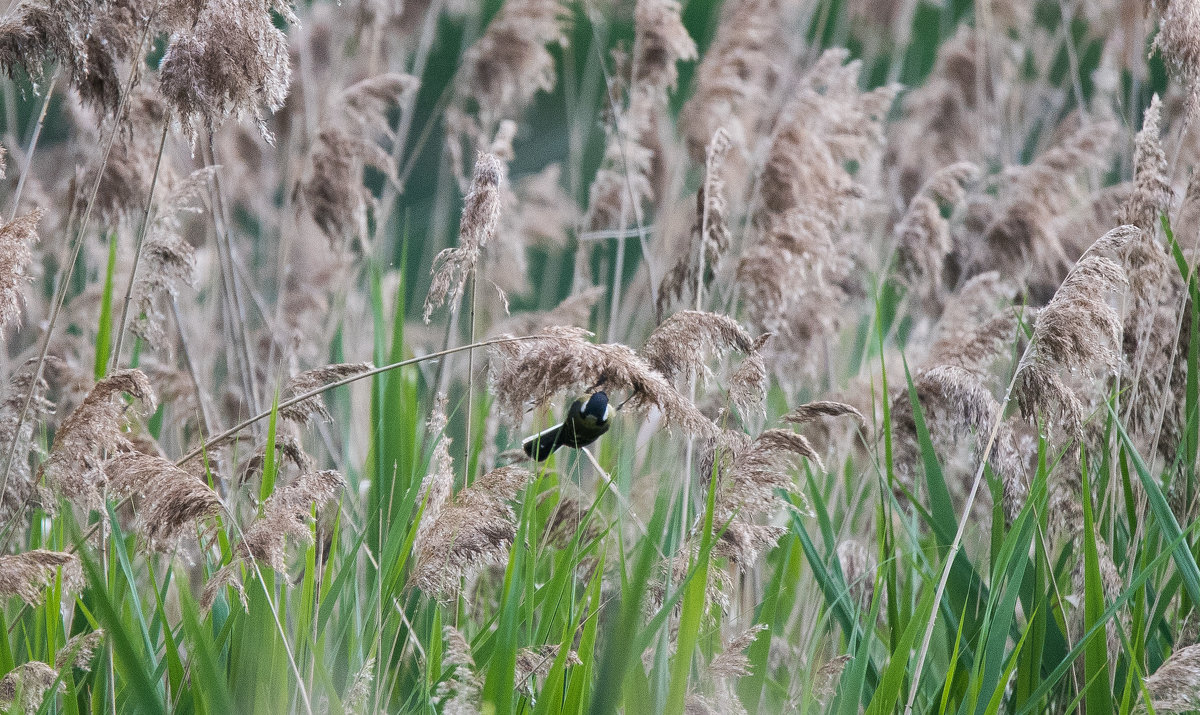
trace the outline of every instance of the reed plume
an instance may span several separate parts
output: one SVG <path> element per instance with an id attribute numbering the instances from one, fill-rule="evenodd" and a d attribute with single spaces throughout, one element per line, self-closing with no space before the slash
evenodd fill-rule
<path id="1" fill-rule="evenodd" d="M 211 0 L 201 8 L 193 25 L 172 34 L 159 66 L 160 88 L 172 112 L 193 144 L 198 136 L 215 128 L 228 118 L 253 117 L 265 138 L 271 137 L 261 113 L 263 105 L 273 113 L 283 106 L 292 78 L 286 35 L 272 24 L 272 12 L 278 13 L 286 22 L 294 24 L 296 19 L 287 0 Z"/>
<path id="2" fill-rule="evenodd" d="M 519 119 L 538 91 L 549 92 L 554 88 L 556 80 L 555 61 L 546 45 L 556 44 L 566 48 L 568 41 L 566 26 L 567 12 L 558 0 L 506 0 L 478 41 L 468 49 L 464 57 L 464 71 L 460 76 L 458 92 L 462 96 L 471 98 L 477 106 L 486 133 L 503 119 Z"/>
<path id="3" fill-rule="evenodd" d="M 366 237 L 367 211 L 374 203 L 374 196 L 361 180 L 364 166 L 375 168 L 394 182 L 396 170 L 390 154 L 374 139 L 381 136 L 390 146 L 401 140 L 390 126 L 388 112 L 394 107 L 403 107 L 419 85 L 418 78 L 398 73 L 386 73 L 362 80 L 344 89 L 334 102 L 323 122 L 310 156 L 311 166 L 308 177 L 297 187 L 312 218 L 336 248 L 349 239 Z"/>
<path id="4" fill-rule="evenodd" d="M 715 433 L 715 425 L 644 359 L 627 346 L 619 344 L 593 344 L 586 339 L 592 334 L 579 328 L 556 327 L 545 330 L 543 337 L 494 345 L 493 386 L 501 412 L 510 420 L 519 420 L 527 403 L 540 406 L 562 391 L 577 393 L 597 389 L 631 391 L 624 407 L 635 410 L 658 409 L 669 423 L 690 434 L 705 436 Z"/>
<path id="5" fill-rule="evenodd" d="M 321 507 L 338 499 L 346 484 L 340 473 L 332 470 L 323 470 L 300 475 L 292 482 L 276 489 L 263 505 L 262 514 L 244 531 L 243 538 L 237 549 L 240 553 L 263 562 L 279 573 L 286 573 L 286 537 L 292 537 L 302 543 L 311 544 L 314 540 L 310 525 L 313 506 Z"/>
<path id="6" fill-rule="evenodd" d="M 411 579 L 411 583 L 438 600 L 452 599 L 457 595 L 461 579 L 469 580 L 488 564 L 501 564 L 507 559 L 508 549 L 516 535 L 516 516 L 510 504 L 532 478 L 532 474 L 523 468 L 510 466 L 498 468 L 480 477 L 472 484 L 461 491 L 439 511 L 415 554 L 416 564 Z"/>
<path id="7" fill-rule="evenodd" d="M 78 592 L 84 584 L 81 564 L 77 556 L 71 553 L 38 549 L 13 555 L 0 556 L 0 596 L 18 596 L 30 606 L 36 606 L 42 603 L 45 597 L 45 590 L 53 585 L 56 577 L 61 578 L 62 591 Z"/>
<path id="8" fill-rule="evenodd" d="M 1193 711 L 1200 708 L 1200 645 L 1192 645 L 1176 649 L 1144 683 L 1148 692 L 1155 712 L 1172 713 Z"/>
<path id="9" fill-rule="evenodd" d="M 39 240 L 36 228 L 45 214 L 45 210 L 39 208 L 0 227 L 0 329 L 19 320 L 24 302 L 24 291 L 31 278 L 30 273 L 33 259 L 32 246 Z"/>
<path id="10" fill-rule="evenodd" d="M 481 152 L 477 157 L 470 190 L 464 200 L 464 208 L 460 221 L 458 246 L 442 250 L 434 260 L 432 282 L 424 305 L 424 322 L 429 323 L 434 310 L 449 301 L 455 308 L 462 297 L 468 278 L 475 269 L 484 248 L 495 237 L 500 217 L 500 196 L 501 184 L 506 172 L 497 155 Z"/>
<path id="11" fill-rule="evenodd" d="M 41 467 L 41 473 L 50 487 L 70 501 L 91 508 L 98 508 L 102 503 L 100 491 L 106 480 L 103 468 L 104 454 L 133 450 L 133 445 L 121 430 L 128 407 L 121 397 L 126 393 L 139 402 L 147 412 L 154 409 L 156 398 L 146 375 L 138 369 L 117 370 L 94 385 L 80 405 L 64 419 L 56 432 L 48 458 Z"/>
<path id="12" fill-rule="evenodd" d="M 104 471 L 108 475 L 113 493 L 120 497 L 138 496 L 140 500 L 135 528 L 145 538 L 147 549 L 166 552 L 175 548 L 183 534 L 194 529 L 202 522 L 220 514 L 223 507 L 217 494 L 198 478 L 163 458 L 138 452 L 120 453 L 104 464 Z"/>

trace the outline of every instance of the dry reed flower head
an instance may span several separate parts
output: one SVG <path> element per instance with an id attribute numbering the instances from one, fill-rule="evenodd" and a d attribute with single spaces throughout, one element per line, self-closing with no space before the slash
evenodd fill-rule
<path id="1" fill-rule="evenodd" d="M 1191 645 L 1177 650 L 1151 675 L 1145 679 L 1144 684 L 1149 693 L 1155 712 L 1168 713 L 1188 712 L 1200 708 L 1200 645 Z"/>
<path id="2" fill-rule="evenodd" d="M 222 508 L 219 496 L 200 479 L 163 458 L 138 452 L 126 452 L 119 454 L 104 464 L 104 470 L 116 495 L 123 497 L 135 495 L 140 497 L 136 530 L 146 538 L 146 545 L 150 550 L 169 551 L 178 545 L 180 537 L 189 530 L 194 530 L 200 522 L 219 515 Z"/>
<path id="3" fill-rule="evenodd" d="M 495 345 L 492 349 L 496 359 L 493 364 L 493 386 L 501 412 L 510 420 L 519 421 L 527 403 L 540 406 L 562 391 L 578 392 L 602 388 L 608 390 L 628 390 L 632 392 L 625 405 L 627 409 L 642 410 L 654 407 L 661 411 L 668 422 L 691 434 L 709 436 L 715 432 L 715 425 L 640 356 L 627 346 L 619 344 L 593 344 L 586 339 L 593 334 L 580 328 L 554 327 L 543 331 L 543 336 Z"/>
<path id="4" fill-rule="evenodd" d="M 457 595 L 460 579 L 470 579 L 487 565 L 504 563 L 510 546 L 516 535 L 516 516 L 510 504 L 532 478 L 532 474 L 522 467 L 509 466 L 496 469 L 478 478 L 475 482 L 458 493 L 451 502 L 441 509 L 416 551 L 416 564 L 411 583 L 434 598 L 450 599 Z"/>
<path id="5" fill-rule="evenodd" d="M 83 670 L 90 670 L 90 663 L 102 641 L 105 635 L 104 629 L 97 629 L 90 632 L 77 635 L 69 639 L 62 649 L 58 651 L 55 661 L 55 667 L 60 670 L 69 666 Z"/>
<path id="6" fill-rule="evenodd" d="M 693 159 L 698 162 L 705 160 L 706 148 L 715 132 L 721 128 L 728 132 L 736 157 L 749 155 L 757 145 L 763 121 L 771 112 L 770 98 L 774 94 L 786 56 L 785 27 L 780 13 L 784 4 L 778 0 L 740 0 L 724 4 L 715 38 L 701 60 L 695 74 L 695 89 L 681 111 L 681 121 Z"/>
<path id="7" fill-rule="evenodd" d="M 129 56 L 135 48 L 130 40 L 141 35 L 120 21 L 124 15 L 116 5 L 94 0 L 26 0 L 15 5 L 0 26 L 0 65 L 11 78 L 19 66 L 35 83 L 44 80 L 43 66 L 48 59 L 55 61 L 85 103 L 109 113 L 115 113 L 120 99 L 121 83 L 116 73 L 117 61 Z"/>
<path id="8" fill-rule="evenodd" d="M 1083 405 L 1080 399 L 1064 380 L 1063 371 L 1094 375 L 1097 365 L 1112 375 L 1119 369 L 1122 326 L 1120 315 L 1106 300 L 1112 292 L 1123 289 L 1127 283 L 1125 270 L 1108 255 L 1116 255 L 1142 233 L 1136 226 L 1120 226 L 1109 232 L 1095 243 L 1074 266 L 1036 321 L 1031 344 L 1017 369 L 1015 392 L 1023 413 L 1030 417 L 1039 410 L 1060 415 L 1069 431 L 1077 438 L 1082 438 Z"/>
<path id="9" fill-rule="evenodd" d="M 138 85 L 128 96 L 123 117 L 111 119 L 96 128 L 88 117 L 78 116 L 76 121 L 81 133 L 90 136 L 92 140 L 83 142 L 82 170 L 76 174 L 73 211 L 82 216 L 95 188 L 94 213 L 102 225 L 114 228 L 130 225 L 141 218 L 144 211 L 147 192 L 152 180 L 158 158 L 159 140 L 164 122 L 168 121 L 166 104 L 148 79 Z M 107 135 L 111 130 L 116 132 L 106 158 Z M 169 160 L 164 154 L 162 175 L 170 174 Z"/>
<path id="10" fill-rule="evenodd" d="M 363 166 L 371 166 L 393 180 L 395 172 L 390 155 L 375 139 L 381 136 L 391 146 L 399 139 L 388 123 L 388 111 L 395 106 L 403 107 L 420 84 L 417 78 L 401 73 L 386 73 L 359 81 L 343 90 L 324 120 L 310 155 L 311 169 L 308 177 L 298 188 L 312 217 L 334 246 L 353 237 L 365 238 L 367 208 L 374 204 L 374 196 L 362 182 Z"/>
<path id="11" fill-rule="evenodd" d="M 23 216 L 17 218 L 0 226 L 0 328 L 6 327 L 19 319 L 24 301 L 24 291 L 31 278 L 29 274 L 33 259 L 32 244 L 38 241 L 37 227 L 45 213 L 44 209 L 38 208 Z"/>
<path id="12" fill-rule="evenodd" d="M 198 170 L 174 186 L 157 211 L 141 249 L 142 260 L 134 283 L 132 298 L 136 316 L 132 329 L 154 348 L 163 349 L 166 344 L 167 312 L 164 305 L 176 299 L 182 286 L 194 287 L 196 268 L 196 251 L 183 235 L 183 215 L 200 211 L 204 207 L 202 195 L 213 172 L 212 168 Z"/>
<path id="13" fill-rule="evenodd" d="M 663 109 L 665 95 L 647 84 L 637 83 L 630 88 L 628 106 L 624 108 L 617 107 L 611 122 L 606 128 L 607 135 L 603 160 L 589 189 L 588 207 L 583 223 L 592 230 L 616 228 L 623 229 L 635 221 L 639 223 L 643 206 L 656 198 L 651 175 L 654 169 L 655 157 L 652 134 L 656 121 L 655 114 Z"/>
<path id="14" fill-rule="evenodd" d="M 1132 224 L 1153 235 L 1157 227 L 1159 215 L 1169 210 L 1173 197 L 1168 171 L 1168 163 L 1159 139 L 1161 104 L 1158 94 L 1154 94 L 1150 104 L 1143 114 L 1143 124 L 1135 139 L 1135 171 L 1134 188 L 1121 209 L 1117 220 L 1122 224 Z"/>
<path id="15" fill-rule="evenodd" d="M 731 239 L 729 230 L 723 173 L 724 164 L 731 145 L 729 134 L 722 128 L 718 128 L 705 150 L 705 175 L 696 197 L 696 217 L 685 252 L 663 278 L 659 287 L 657 312 L 660 317 L 672 299 L 680 301 L 711 283 L 720 269 L 723 256 L 728 251 Z M 695 296 L 698 303 L 701 297 Z"/>
<path id="16" fill-rule="evenodd" d="M 461 632 L 450 624 L 442 627 L 446 645 L 443 657 L 444 666 L 455 668 L 453 674 L 438 685 L 435 695 L 442 700 L 443 712 L 452 715 L 474 715 L 479 712 L 479 702 L 482 691 L 483 684 L 476 672 L 476 666 L 472 656 L 470 646 Z"/>
<path id="17" fill-rule="evenodd" d="M 61 573 L 62 591 L 78 592 L 84 585 L 82 567 L 77 556 L 70 553 L 38 549 L 13 555 L 0 556 L 0 596 L 18 596 L 30 606 L 40 605 L 45 597 L 45 590 L 52 585 L 56 576 Z"/>
<path id="18" fill-rule="evenodd" d="M 860 608 L 868 607 L 874 594 L 875 581 L 878 564 L 874 555 L 864 543 L 857 539 L 848 539 L 839 543 L 836 550 L 837 560 L 849 593 Z"/>
<path id="19" fill-rule="evenodd" d="M 635 38 L 634 55 L 634 83 L 645 83 L 664 90 L 674 90 L 678 77 L 677 62 L 697 59 L 697 48 L 683 24 L 681 17 L 681 6 L 679 0 L 637 0 L 634 12 Z"/>
<path id="20" fill-rule="evenodd" d="M 116 370 L 95 384 L 79 406 L 65 418 L 56 432 L 49 456 L 40 469 L 49 486 L 72 502 L 95 508 L 101 503 L 99 489 L 105 480 L 102 464 L 104 454 L 132 450 L 132 444 L 122 432 L 123 416 L 128 408 L 121 396 L 126 393 L 140 402 L 146 411 L 152 411 L 155 405 L 155 395 L 146 375 L 138 369 Z"/>
<path id="21" fill-rule="evenodd" d="M 745 372 L 738 370 L 730 380 L 730 397 L 744 414 L 763 410 L 767 384 L 765 370 L 758 352 L 761 343 L 753 338 L 733 319 L 725 315 L 688 310 L 676 313 L 660 324 L 648 338 L 640 352 L 653 369 L 672 382 L 677 382 L 681 376 L 688 382 L 697 377 L 703 385 L 712 374 L 705 362 L 707 353 L 722 356 L 731 350 L 744 354 L 743 366 L 749 363 Z"/>
<path id="22" fill-rule="evenodd" d="M 1040 154 L 1028 165 L 1011 171 L 1011 180 L 1004 192 L 1004 198 L 986 228 L 970 269 L 971 273 L 980 272 L 981 267 L 1000 270 L 1003 275 L 1019 276 L 1025 273 L 1035 296 L 1058 284 L 1070 264 L 1053 219 L 1065 214 L 1078 197 L 1079 191 L 1075 177 L 1088 168 L 1100 169 L 1107 165 L 1111 157 L 1109 152 L 1117 127 L 1113 121 L 1098 121 L 1066 129 L 1058 143 Z"/>
<path id="23" fill-rule="evenodd" d="M 240 550 L 251 557 L 266 563 L 277 572 L 286 573 L 285 552 L 286 540 L 289 536 L 307 544 L 314 543 L 310 525 L 312 506 L 320 507 L 337 500 L 346 483 L 341 474 L 333 470 L 323 470 L 303 474 L 287 485 L 277 488 L 264 504 L 262 514 L 244 532 Z"/>
<path id="24" fill-rule="evenodd" d="M 881 123 L 897 89 L 889 86 L 863 93 L 858 87 L 859 61 L 846 62 L 846 50 L 827 50 L 808 72 L 779 119 L 759 181 L 760 207 L 753 219 L 755 237 L 744 252 L 736 273 L 748 319 L 755 328 L 776 334 L 773 349 L 776 372 L 796 355 L 816 352 L 810 342 L 837 331 L 849 302 L 862 291 L 854 272 L 855 254 L 836 240 L 855 213 L 853 206 L 864 190 L 846 168 L 849 161 L 865 162 L 882 141 Z"/>
<path id="25" fill-rule="evenodd" d="M 819 456 L 804 436 L 789 429 L 767 429 L 746 446 L 744 439 L 725 440 L 717 449 L 732 451 L 727 470 L 717 471 L 718 490 L 714 514 L 717 522 L 723 523 L 735 518 L 746 519 L 756 514 L 771 515 L 783 508 L 790 507 L 790 503 L 778 495 L 779 491 L 801 497 L 807 512 L 807 500 L 796 486 L 790 470 L 801 465 L 801 459 L 808 459 L 819 469 L 824 469 Z"/>
<path id="26" fill-rule="evenodd" d="M 823 400 L 810 402 L 802 405 L 787 413 L 779 419 L 783 422 L 798 425 L 805 425 L 822 418 L 848 416 L 852 417 L 858 424 L 860 428 L 865 429 L 867 425 L 865 416 L 854 406 L 842 402 Z"/>
<path id="27" fill-rule="evenodd" d="M 463 85 L 458 90 L 460 94 L 471 97 L 477 103 L 484 126 L 491 126 L 505 118 L 518 119 L 538 91 L 551 91 L 555 86 L 556 72 L 554 59 L 546 45 L 556 44 L 566 47 L 568 40 L 565 23 L 567 13 L 560 0 L 506 0 L 478 41 L 468 49 L 464 57 Z"/>
<path id="28" fill-rule="evenodd" d="M 757 638 L 762 631 L 767 630 L 768 626 L 760 623 L 735 633 L 722 643 L 722 651 L 714 656 L 709 665 L 709 671 L 715 676 L 725 678 L 739 678 L 749 675 L 751 671 L 749 658 L 744 652 Z"/>
<path id="29" fill-rule="evenodd" d="M 286 35 L 274 26 L 271 13 L 277 11 L 289 24 L 297 21 L 287 0 L 210 0 L 199 12 L 194 24 L 172 34 L 159 66 L 160 88 L 174 116 L 180 123 L 193 144 L 197 136 L 216 127 L 226 119 L 250 115 L 255 119 L 265 137 L 270 137 L 259 109 L 265 105 L 272 113 L 282 107 L 289 88 L 291 71 Z"/>
<path id="30" fill-rule="evenodd" d="M 744 573 L 748 573 L 755 565 L 762 554 L 775 547 L 778 541 L 788 530 L 783 527 L 757 524 L 745 521 L 733 520 L 723 525 L 714 525 L 714 532 L 720 532 L 720 537 L 714 545 L 712 553 L 717 556 L 727 558 Z"/>
<path id="31" fill-rule="evenodd" d="M 496 235 L 500 217 L 501 201 L 501 184 L 507 172 L 495 154 L 481 152 L 477 157 L 470 190 L 464 200 L 464 208 L 460 221 L 458 246 L 442 250 L 434 260 L 432 281 L 424 306 L 424 322 L 429 323 L 434 310 L 449 301 L 456 307 L 462 296 L 469 276 L 475 270 L 482 251 Z"/>
<path id="32" fill-rule="evenodd" d="M 30 661 L 14 668 L 0 680 L 0 708 L 7 710 L 14 707 L 16 712 L 27 713 L 38 711 L 47 693 L 59 678 L 59 672 L 48 664 L 38 661 Z M 59 688 L 64 689 L 66 684 L 59 682 Z"/>
<path id="33" fill-rule="evenodd" d="M 536 680 L 542 679 L 546 677 L 558 656 L 561 649 L 559 644 L 547 644 L 542 646 L 521 648 L 516 655 L 514 679 L 517 685 L 518 691 L 528 696 L 535 695 Z M 583 665 L 576 651 L 570 650 L 565 657 L 565 666 Z"/>
<path id="34" fill-rule="evenodd" d="M 32 359 L 13 370 L 0 405 L 0 444 L 10 445 L 12 463 L 7 466 L 7 478 L 0 496 L 0 519 L 14 518 L 31 499 L 39 497 L 47 511 L 53 511 L 54 504 L 48 494 L 42 494 L 43 489 L 34 481 L 30 460 L 32 454 L 44 456 L 34 439 L 35 431 L 54 411 L 54 405 L 47 397 L 49 386 L 44 377 L 38 377 L 35 384 L 36 359 Z M 23 411 L 26 419 L 19 420 Z"/>
<path id="35" fill-rule="evenodd" d="M 965 198 L 964 185 L 976 179 L 979 174 L 978 168 L 970 162 L 960 162 L 944 168 L 932 174 L 909 204 L 908 209 L 895 228 L 897 261 L 899 277 L 914 294 L 936 310 L 943 303 L 943 294 L 946 289 L 944 275 L 945 262 L 955 247 L 950 231 L 950 225 L 943 213 L 944 208 L 951 210 Z"/>
<path id="36" fill-rule="evenodd" d="M 1200 105 L 1200 39 L 1200 4 L 1193 0 L 1150 0 L 1160 13 L 1159 31 L 1153 42 L 1152 50 L 1160 53 L 1170 74 L 1179 81 L 1187 95 L 1187 110 L 1189 116 L 1193 116 Z"/>
<path id="37" fill-rule="evenodd" d="M 908 91 L 901 101 L 902 118 L 891 125 L 886 161 L 892 172 L 898 193 L 905 203 L 912 199 L 931 175 L 944 167 L 963 161 L 979 162 L 983 157 L 986 123 L 980 113 L 986 102 L 994 97 L 997 89 L 993 84 L 994 71 L 978 71 L 978 59 L 982 56 L 978 30 L 966 25 L 960 25 L 955 35 L 939 45 L 933 71 L 923 84 Z"/>
<path id="38" fill-rule="evenodd" d="M 423 480 L 422 487 L 422 498 L 424 507 L 415 542 L 419 546 L 427 536 L 433 524 L 445 506 L 453 496 L 454 464 L 450 451 L 452 440 L 446 432 L 447 418 L 445 411 L 446 403 L 446 394 L 440 393 L 435 403 L 435 407 L 428 421 L 426 435 L 435 443 L 430 459 L 430 470 Z"/>
<path id="39" fill-rule="evenodd" d="M 334 364 L 302 372 L 288 379 L 281 390 L 280 400 L 283 401 L 300 396 L 334 382 L 366 372 L 373 368 L 373 364 L 365 363 L 350 363 Z M 332 421 L 332 416 L 325 407 L 319 395 L 315 395 L 280 410 L 280 416 L 289 421 L 300 424 L 319 418 L 327 422 Z"/>

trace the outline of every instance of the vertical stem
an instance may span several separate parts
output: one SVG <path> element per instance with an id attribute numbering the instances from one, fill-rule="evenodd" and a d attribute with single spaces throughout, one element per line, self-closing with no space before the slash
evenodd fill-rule
<path id="1" fill-rule="evenodd" d="M 625 229 L 628 213 L 628 201 L 623 198 L 621 206 L 619 227 L 613 273 L 611 298 L 606 342 L 612 343 L 616 341 L 616 324 L 621 301 L 622 281 L 624 269 L 625 235 Z"/>
<path id="2" fill-rule="evenodd" d="M 111 357 L 110 369 L 115 370 L 120 363 L 120 358 L 130 307 L 132 295 L 143 246 L 148 230 L 157 183 L 159 177 L 163 154 L 170 124 L 170 118 L 166 117 L 164 121 L 157 157 L 141 226 L 136 240 L 132 266 L 124 296 L 122 312 L 113 353 Z"/>
<path id="3" fill-rule="evenodd" d="M 251 411 L 257 414 L 260 405 L 249 352 L 250 338 L 247 328 L 246 314 L 242 304 L 233 256 L 232 236 L 227 221 L 218 174 L 215 170 L 212 175 L 211 191 L 213 200 L 211 206 L 217 238 L 218 254 L 224 249 L 222 272 L 224 276 L 223 282 L 229 304 L 232 327 L 239 333 L 236 348 L 237 357 L 241 365 L 243 388 L 251 402 Z M 207 134 L 207 162 L 214 168 L 218 166 L 213 136 L 211 129 Z"/>
<path id="4" fill-rule="evenodd" d="M 10 222 L 15 220 L 24 186 L 31 167 L 34 154 L 49 106 L 56 81 L 58 72 L 57 67 L 46 87 L 45 96 L 34 127 L 24 159 L 24 163 L 13 195 L 9 218 Z"/>
<path id="5" fill-rule="evenodd" d="M 468 389 L 464 454 L 464 485 L 469 485 L 472 480 L 473 473 L 470 469 L 470 464 L 472 441 L 474 389 L 474 372 L 473 349 L 469 349 L 467 353 L 468 363 Z M 474 268 L 472 272 L 471 285 L 471 297 L 469 305 L 469 335 L 468 344 L 473 344 L 475 340 L 476 326 L 476 314 L 478 279 L 478 269 Z"/>

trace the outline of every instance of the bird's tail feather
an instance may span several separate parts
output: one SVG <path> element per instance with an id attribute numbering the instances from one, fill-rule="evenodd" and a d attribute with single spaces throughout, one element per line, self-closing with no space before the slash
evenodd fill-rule
<path id="1" fill-rule="evenodd" d="M 559 424 L 527 438 L 523 442 L 523 449 L 528 456 L 540 462 L 548 459 L 551 454 L 562 445 L 561 438 L 564 425 Z"/>

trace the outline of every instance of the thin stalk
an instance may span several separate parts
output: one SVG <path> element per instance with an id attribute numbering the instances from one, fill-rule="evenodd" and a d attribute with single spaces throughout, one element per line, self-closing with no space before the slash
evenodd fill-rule
<path id="1" fill-rule="evenodd" d="M 464 472 L 464 485 L 471 485 L 473 473 L 470 469 L 472 438 L 474 390 L 474 350 L 468 345 L 467 350 L 468 369 L 467 374 L 468 393 L 467 397 L 463 468 Z M 474 268 L 472 272 L 471 287 L 471 299 L 469 305 L 469 335 L 468 344 L 475 343 L 478 276 L 478 269 Z"/>
<path id="2" fill-rule="evenodd" d="M 499 344 L 552 337 L 548 335 L 538 334 L 529 336 L 496 338 L 443 350 L 427 355 L 400 361 L 376 368 L 332 382 L 304 393 L 279 402 L 277 409 L 281 411 L 296 404 L 321 394 L 331 389 L 399 368 L 416 364 L 460 352 Z M 177 460 L 176 464 L 182 464 L 198 456 L 203 452 L 227 440 L 244 429 L 270 416 L 273 412 L 268 410 L 245 420 L 206 441 L 198 447 Z"/>
<path id="3" fill-rule="evenodd" d="M 15 220 L 24 186 L 32 164 L 33 157 L 46 117 L 58 74 L 57 67 L 47 85 L 44 98 L 26 152 L 22 169 L 15 188 L 10 211 L 9 222 Z"/>
<path id="4" fill-rule="evenodd" d="M 148 231 L 155 193 L 170 124 L 170 117 L 165 118 L 148 197 L 140 229 L 135 244 L 135 248 L 132 265 L 123 301 L 123 307 L 115 347 L 111 358 L 110 371 L 116 369 L 119 364 L 136 276 L 145 239 Z"/>
<path id="5" fill-rule="evenodd" d="M 233 329 L 238 333 L 235 349 L 241 370 L 244 392 L 249 397 L 252 410 L 258 410 L 260 402 L 255 381 L 253 376 L 249 351 L 250 339 L 245 311 L 240 297 L 239 284 L 234 265 L 232 237 L 228 225 L 218 173 L 214 171 L 211 178 L 210 191 L 212 198 L 210 204 L 216 233 L 219 258 L 222 262 L 223 285 Z M 208 131 L 205 161 L 214 168 L 218 166 L 212 131 Z"/>

